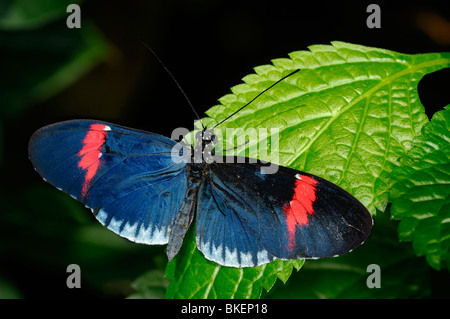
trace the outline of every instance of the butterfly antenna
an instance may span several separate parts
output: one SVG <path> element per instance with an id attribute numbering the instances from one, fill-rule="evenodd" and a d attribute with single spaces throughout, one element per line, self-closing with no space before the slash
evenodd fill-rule
<path id="1" fill-rule="evenodd" d="M 282 81 L 287 78 L 300 71 L 300 69 L 298 69 L 294 71 L 283 77 L 261 92 L 257 95 L 250 101 L 227 117 L 221 121 L 212 128 L 214 128 L 218 126 L 230 118 L 243 109 L 249 105 L 254 101 L 260 96 Z"/>
<path id="2" fill-rule="evenodd" d="M 166 66 L 159 57 L 149 45 L 141 38 L 139 38 L 143 45 L 150 51 L 165 70 L 167 72 L 183 95 L 194 113 L 197 118 L 200 122 L 204 131 L 206 128 L 203 124 L 199 116 L 190 100 L 187 95 L 178 82 Z"/>

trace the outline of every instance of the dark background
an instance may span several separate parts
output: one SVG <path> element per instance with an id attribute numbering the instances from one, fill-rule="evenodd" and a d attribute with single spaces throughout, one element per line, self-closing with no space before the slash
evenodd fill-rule
<path id="1" fill-rule="evenodd" d="M 286 57 L 289 52 L 306 49 L 311 44 L 326 44 L 337 40 L 414 54 L 418 53 L 450 51 L 450 11 L 447 1 L 375 1 L 381 8 L 381 29 L 369 29 L 366 25 L 368 1 L 231 1 L 217 0 L 161 1 L 86 1 L 82 3 L 82 23 L 94 23 L 112 47 L 106 59 L 63 90 L 41 101 L 32 101 L 18 111 L 3 113 L 0 125 L 2 142 L 0 169 L 1 186 L 0 237 L 0 298 L 2 289 L 8 289 L 7 298 L 125 297 L 132 293 L 130 282 L 149 269 L 164 271 L 165 262 L 164 247 L 144 247 L 117 239 L 102 229 L 88 211 L 67 196 L 53 189 L 42 181 L 27 158 L 28 139 L 37 128 L 62 120 L 80 118 L 93 118 L 167 135 L 176 127 L 192 128 L 194 115 L 173 81 L 139 40 L 141 36 L 157 53 L 174 75 L 201 115 L 214 104 L 256 66 L 270 63 L 270 59 Z M 60 18 L 34 30 L 1 30 L 3 44 L 27 45 L 31 48 L 21 56 L 25 64 L 40 55 L 45 56 L 45 44 L 39 41 L 39 37 L 29 37 L 30 33 L 58 29 L 61 36 L 78 31 L 66 29 L 64 12 Z M 444 70 L 427 76 L 420 83 L 419 94 L 429 117 L 449 103 L 450 71 Z M 83 290 L 67 290 L 65 267 L 70 263 L 81 264 Z M 1 86 L 9 85 L 15 71 L 7 68 L 8 61 L 18 56 L 8 55 L 1 59 Z"/>

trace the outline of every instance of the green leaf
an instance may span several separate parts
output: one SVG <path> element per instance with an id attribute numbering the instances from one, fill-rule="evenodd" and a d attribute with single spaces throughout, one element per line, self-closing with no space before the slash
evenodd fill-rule
<path id="1" fill-rule="evenodd" d="M 450 268 L 450 106 L 446 106 L 446 110 L 438 112 L 433 116 L 432 120 L 423 127 L 422 134 L 415 139 L 413 149 L 401 160 L 405 165 L 396 169 L 392 172 L 392 177 L 396 182 L 391 192 L 392 208 L 392 213 L 395 218 L 401 220 L 399 227 L 399 236 L 402 241 L 412 241 L 413 247 L 418 256 L 426 255 L 427 262 L 434 268 L 439 270 L 443 267 Z"/>
<path id="2" fill-rule="evenodd" d="M 0 29 L 10 30 L 29 29 L 38 27 L 62 17 L 70 14 L 66 12 L 66 10 L 68 5 L 74 3 L 79 4 L 83 1 L 63 0 L 41 0 L 37 1 L 27 0 L 3 0 L 0 6 Z"/>
<path id="3" fill-rule="evenodd" d="M 209 109 L 205 123 L 211 127 L 240 108 L 261 92 L 283 76 L 297 69 L 301 70 L 266 92 L 244 109 L 219 126 L 216 130 L 227 128 L 240 129 L 279 129 L 279 148 L 271 148 L 271 157 L 258 154 L 253 146 L 264 139 L 251 139 L 245 150 L 241 146 L 239 155 L 244 152 L 248 155 L 311 173 L 325 178 L 347 190 L 356 197 L 374 214 L 376 210 L 384 211 L 388 201 L 388 194 L 392 181 L 388 178 L 391 172 L 398 164 L 398 159 L 410 149 L 413 140 L 427 120 L 417 92 L 418 81 L 426 74 L 450 66 L 450 53 L 440 53 L 411 55 L 334 41 L 331 45 L 316 45 L 309 47 L 310 51 L 291 52 L 290 58 L 274 59 L 273 64 L 255 67 L 255 73 L 243 78 L 244 83 L 231 88 L 232 92 L 219 100 L 221 104 Z M 267 290 L 271 288 L 277 277 L 285 278 L 297 261 L 276 261 L 262 267 L 239 269 L 222 267 L 209 261 L 195 248 L 194 238 L 191 234 L 185 240 L 186 248 L 168 265 L 166 275 L 172 280 L 165 297 L 172 298 L 220 298 L 239 297 L 252 298 L 260 296 L 261 287 Z M 226 134 L 225 145 L 233 145 L 233 138 Z M 267 270 L 270 274 L 270 280 L 265 279 Z M 276 146 L 274 141 L 270 140 L 271 145 Z"/>
<path id="4" fill-rule="evenodd" d="M 207 113 L 215 123 L 226 117 L 275 81 L 292 70 L 301 69 L 298 73 L 280 83 L 222 125 L 228 128 L 278 128 L 280 137 L 279 148 L 279 164 L 306 171 L 326 178 L 354 194 L 373 214 L 376 208 L 383 211 L 387 203 L 390 171 L 398 164 L 397 159 L 409 149 L 413 140 L 427 120 L 417 92 L 417 84 L 425 74 L 450 66 L 450 54 L 430 54 L 408 55 L 385 50 L 333 41 L 332 46 L 316 45 L 309 47 L 310 51 L 294 52 L 290 54 L 291 59 L 274 59 L 273 64 L 255 67 L 256 74 L 244 77 L 244 83 L 232 88 L 233 93 L 220 99 L 221 104 L 210 109 Z"/>

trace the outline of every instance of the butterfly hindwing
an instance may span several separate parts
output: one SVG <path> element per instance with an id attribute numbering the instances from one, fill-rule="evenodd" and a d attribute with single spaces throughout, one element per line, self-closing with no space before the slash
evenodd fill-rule
<path id="1" fill-rule="evenodd" d="M 176 142 L 157 134 L 127 128 L 105 122 L 88 120 L 74 120 L 54 124 L 43 128 L 34 133 L 29 144 L 29 156 L 35 168 L 46 181 L 80 201 L 90 208 L 100 222 L 114 232 L 133 241 L 151 244 L 167 244 L 170 227 L 183 202 L 187 188 L 187 173 L 183 162 L 176 163 L 172 159 L 172 150 Z"/>
<path id="2" fill-rule="evenodd" d="M 342 254 L 360 246 L 370 232 L 372 225 L 371 215 L 362 204 L 351 195 L 337 186 L 319 177 L 292 169 L 280 166 L 275 174 L 264 174 L 261 169 L 264 165 L 260 163 L 241 163 L 235 158 L 227 158 L 224 163 L 210 165 L 208 177 L 199 192 L 196 233 L 198 247 L 207 258 L 227 266 L 244 267 L 260 265 L 275 259 L 324 258 Z"/>
<path id="3" fill-rule="evenodd" d="M 259 238 L 258 232 L 265 226 L 271 228 L 272 224 L 268 221 L 262 224 L 259 222 L 259 218 L 264 216 L 258 210 L 258 202 L 262 199 L 256 198 L 257 194 L 248 192 L 247 189 L 233 187 L 233 185 L 221 180 L 219 176 L 211 174 L 211 170 L 209 177 L 204 180 L 199 191 L 197 206 L 196 235 L 197 248 L 204 254 L 206 258 L 225 266 L 242 267 L 256 266 L 273 260 L 273 256 L 267 252 Z M 243 214 L 240 213 L 243 208 L 247 211 Z M 272 216 L 264 215 L 269 218 Z M 241 196 L 249 196 L 244 198 Z"/>

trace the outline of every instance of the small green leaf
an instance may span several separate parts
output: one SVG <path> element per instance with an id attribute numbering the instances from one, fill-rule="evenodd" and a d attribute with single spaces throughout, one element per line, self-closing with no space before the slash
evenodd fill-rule
<path id="1" fill-rule="evenodd" d="M 432 120 L 423 127 L 422 134 L 415 139 L 413 149 L 401 160 L 405 165 L 396 169 L 392 172 L 392 177 L 396 182 L 391 192 L 392 212 L 394 218 L 401 220 L 399 227 L 399 238 L 404 241 L 412 241 L 415 252 L 418 256 L 426 255 L 427 261 L 433 268 L 450 267 L 450 105 L 445 110 L 438 112 L 433 116 Z"/>
<path id="2" fill-rule="evenodd" d="M 216 128 L 251 129 L 279 129 L 279 145 L 276 159 L 257 154 L 251 144 L 261 142 L 258 137 L 247 145 L 248 155 L 311 173 L 325 178 L 347 190 L 362 202 L 373 215 L 377 209 L 383 212 L 388 202 L 388 193 L 393 181 L 389 179 L 391 171 L 399 165 L 398 159 L 410 149 L 413 140 L 427 120 L 417 92 L 418 81 L 426 74 L 450 66 L 450 53 L 408 55 L 386 50 L 333 41 L 332 45 L 316 45 L 309 47 L 310 51 L 292 52 L 288 58 L 272 60 L 273 64 L 256 67 L 254 73 L 243 78 L 244 83 L 231 88 L 233 93 L 220 98 L 220 104 L 207 111 L 209 118 L 204 120 L 211 127 L 233 113 L 283 76 L 297 69 L 301 71 L 284 80 L 262 95 L 247 107 Z M 261 296 L 261 288 L 271 289 L 277 277 L 286 280 L 297 261 L 276 261 L 260 267 L 239 269 L 222 267 L 207 260 L 195 247 L 193 235 L 185 237 L 185 247 L 169 265 L 166 274 L 172 281 L 166 294 L 167 298 L 253 298 Z M 233 145 L 232 141 L 226 141 L 226 145 Z"/>

